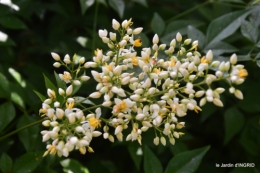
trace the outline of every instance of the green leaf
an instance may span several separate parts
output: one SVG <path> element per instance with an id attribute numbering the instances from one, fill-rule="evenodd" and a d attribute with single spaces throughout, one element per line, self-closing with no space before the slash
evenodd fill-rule
<path id="1" fill-rule="evenodd" d="M 73 85 L 73 90 L 72 95 L 73 95 L 79 90 L 82 85 L 82 84 L 78 85 Z"/>
<path id="2" fill-rule="evenodd" d="M 60 79 L 59 75 L 54 71 L 54 75 L 55 75 L 56 82 L 59 88 L 65 89 L 66 87 L 66 83 Z"/>
<path id="3" fill-rule="evenodd" d="M 88 8 L 89 8 L 94 4 L 95 0 L 80 0 L 81 11 L 82 15 L 85 13 Z"/>
<path id="4" fill-rule="evenodd" d="M 259 11 L 260 4 L 258 4 L 258 5 L 253 7 L 253 10 L 250 16 L 249 17 L 249 21 L 254 24 L 255 24 L 256 27 L 259 27 L 260 23 L 260 9 Z"/>
<path id="5" fill-rule="evenodd" d="M 167 167 L 165 171 L 165 173 L 192 173 L 196 171 L 200 164 L 203 157 L 209 149 L 210 147 L 208 146 L 206 147 L 190 151 L 180 153 L 170 160 Z"/>
<path id="6" fill-rule="evenodd" d="M 5 98 L 10 98 L 10 93 L 11 95 L 9 87 L 9 83 L 5 76 L 1 73 L 0 74 L 0 90 L 3 92 L 0 92 L 0 97 Z"/>
<path id="7" fill-rule="evenodd" d="M 235 107 L 232 107 L 225 111 L 224 115 L 225 131 L 225 135 L 224 144 L 227 144 L 242 128 L 244 124 L 244 117 L 242 113 Z"/>
<path id="8" fill-rule="evenodd" d="M 30 152 L 21 156 L 17 159 L 16 159 L 14 164 L 13 171 L 12 173 L 29 173 L 34 172 L 34 171 L 40 163 L 42 159 L 42 156 L 43 152 Z"/>
<path id="9" fill-rule="evenodd" d="M 34 90 L 34 91 L 41 100 L 43 103 L 46 99 L 46 97 L 42 95 L 42 94 L 37 91 Z"/>
<path id="10" fill-rule="evenodd" d="M 194 27 L 195 26 L 189 25 L 187 28 L 188 39 L 189 38 L 191 38 L 193 41 L 198 40 L 199 44 L 198 46 L 199 48 L 203 48 L 205 44 L 205 35 L 199 30 Z"/>
<path id="11" fill-rule="evenodd" d="M 155 155 L 149 148 L 148 146 L 145 146 L 144 151 L 144 172 L 147 173 L 161 173 L 163 172 L 163 168 L 159 160 Z"/>
<path id="12" fill-rule="evenodd" d="M 213 54 L 216 55 L 220 55 L 224 53 L 232 53 L 238 51 L 238 49 L 231 45 L 227 43 L 220 41 L 216 42 L 213 42 L 213 43 L 206 46 L 204 50 L 205 54 L 208 50 L 212 50 Z"/>
<path id="13" fill-rule="evenodd" d="M 39 133 L 39 126 L 32 126 L 18 132 L 18 135 L 20 140 L 23 144 L 27 152 L 30 151 L 32 151 L 34 149 L 35 143 Z M 33 118 L 27 115 L 23 115 L 19 120 L 17 125 L 17 129 L 27 125 L 36 121 L 36 118 Z"/>
<path id="14" fill-rule="evenodd" d="M 142 150 L 140 146 L 136 145 L 131 145 L 133 144 L 129 145 L 128 144 L 127 150 L 128 148 L 128 151 L 136 167 L 138 172 L 140 171 L 140 168 L 142 160 L 142 153 L 140 153 L 137 151 Z"/>
<path id="15" fill-rule="evenodd" d="M 81 103 L 86 104 L 95 105 L 93 102 L 83 97 L 79 96 L 75 96 L 74 98 L 73 96 L 75 103 Z"/>
<path id="16" fill-rule="evenodd" d="M 10 173 L 12 168 L 12 159 L 5 153 L 3 153 L 0 159 L 0 170 L 4 173 Z"/>
<path id="17" fill-rule="evenodd" d="M 224 15 L 218 18 L 213 20 L 210 24 L 207 30 L 207 42 L 208 44 L 222 40 L 227 37 L 231 35 L 240 27 L 241 23 L 240 21 L 244 19 L 250 12 L 249 10 L 242 10 L 240 11 L 232 12 Z"/>
<path id="18" fill-rule="evenodd" d="M 14 29 L 27 29 L 26 25 L 18 18 L 14 16 L 6 15 L 8 16 L 4 16 L 0 18 L 0 24 L 7 28 Z"/>
<path id="19" fill-rule="evenodd" d="M 88 169 L 81 164 L 81 163 L 73 159 L 64 159 L 66 160 L 62 160 L 60 163 L 64 169 L 64 172 L 70 173 L 68 172 L 81 173 L 89 173 Z"/>
<path id="20" fill-rule="evenodd" d="M 201 117 L 200 121 L 203 122 L 206 120 L 215 113 L 218 109 L 215 105 L 209 103 L 205 103 L 207 104 L 202 107 L 203 111 L 201 112 L 201 116 L 199 117 Z"/>
<path id="21" fill-rule="evenodd" d="M 144 7 L 148 7 L 147 1 L 145 0 L 133 0 L 133 1 L 138 3 L 144 6 Z"/>
<path id="22" fill-rule="evenodd" d="M 124 8 L 125 10 L 125 4 L 123 0 L 110 0 L 108 1 L 110 6 L 119 14 L 120 18 L 123 18 Z"/>
<path id="23" fill-rule="evenodd" d="M 245 20 L 243 22 L 242 20 L 241 27 L 241 32 L 243 36 L 247 38 L 254 43 L 257 43 L 258 39 L 258 29 L 254 23 L 249 22 Z"/>
<path id="24" fill-rule="evenodd" d="M 96 0 L 97 2 L 102 4 L 107 7 L 107 4 L 105 0 Z"/>
<path id="25" fill-rule="evenodd" d="M 44 76 L 45 83 L 46 89 L 50 89 L 55 91 L 56 93 L 57 89 L 56 86 L 47 78 L 48 77 L 43 74 Z"/>
<path id="26" fill-rule="evenodd" d="M 18 93 L 13 91 L 12 93 L 11 91 L 11 100 L 18 105 L 23 108 L 25 108 L 24 100 L 22 98 Z"/>
<path id="27" fill-rule="evenodd" d="M 195 27 L 201 26 L 203 23 L 198 21 L 190 20 L 175 20 L 177 21 L 173 21 L 168 24 L 165 30 L 163 37 L 161 37 L 161 41 L 167 44 L 169 44 L 172 39 L 176 38 L 176 34 L 179 32 L 183 35 L 187 34 L 187 26 L 190 25 L 194 26 Z"/>
<path id="28" fill-rule="evenodd" d="M 155 12 L 152 19 L 151 23 L 151 27 L 154 33 L 157 33 L 160 37 L 161 35 L 165 29 L 165 23 L 164 21 L 159 14 Z"/>
<path id="29" fill-rule="evenodd" d="M 15 118 L 15 109 L 12 103 L 10 102 L 6 102 L 0 105 L 0 132 Z"/>
<path id="30" fill-rule="evenodd" d="M 147 34 L 141 33 L 138 35 L 141 37 L 142 43 L 142 47 L 149 47 L 150 45 L 150 41 L 148 37 L 145 35 Z"/>

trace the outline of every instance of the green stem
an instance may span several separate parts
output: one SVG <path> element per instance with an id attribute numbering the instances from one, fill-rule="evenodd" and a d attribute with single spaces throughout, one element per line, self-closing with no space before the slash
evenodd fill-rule
<path id="1" fill-rule="evenodd" d="M 82 112 L 86 111 L 96 108 L 101 107 L 103 105 L 101 104 L 97 105 L 87 108 L 81 110 L 84 111 Z"/>
<path id="2" fill-rule="evenodd" d="M 39 124 L 44 120 L 46 119 L 42 119 L 38 121 L 37 121 L 22 127 L 9 133 L 5 135 L 0 138 L 0 141 L 4 139 L 17 133 L 20 131 L 21 131 L 32 126 Z"/>
<path id="3" fill-rule="evenodd" d="M 95 8 L 94 21 L 93 28 L 93 32 L 92 37 L 93 35 L 92 47 L 92 51 L 93 53 L 95 49 L 95 45 L 96 37 L 95 38 L 96 31 L 97 22 L 98 14 L 99 2 L 97 2 Z"/>

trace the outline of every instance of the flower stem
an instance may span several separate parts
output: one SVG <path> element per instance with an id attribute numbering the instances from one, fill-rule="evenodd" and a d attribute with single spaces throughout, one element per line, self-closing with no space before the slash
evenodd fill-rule
<path id="1" fill-rule="evenodd" d="M 38 121 L 37 121 L 22 127 L 9 133 L 5 135 L 0 138 L 0 141 L 4 139 L 17 133 L 20 131 L 21 131 L 32 126 L 39 124 L 44 120 L 46 119 L 42 119 Z"/>

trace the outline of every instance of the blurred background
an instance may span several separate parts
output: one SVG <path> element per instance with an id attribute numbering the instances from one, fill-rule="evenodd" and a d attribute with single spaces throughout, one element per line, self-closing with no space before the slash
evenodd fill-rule
<path id="1" fill-rule="evenodd" d="M 46 95 L 46 90 L 43 75 L 44 74 L 54 82 L 54 70 L 61 73 L 52 66 L 54 62 L 49 52 L 57 52 L 62 58 L 66 54 L 84 56 L 87 61 L 92 59 L 94 50 L 98 48 L 107 51 L 107 47 L 98 36 L 98 29 L 106 29 L 112 32 L 112 18 L 120 22 L 132 18 L 134 27 L 143 27 L 143 32 L 140 36 L 143 42 L 143 47 L 150 46 L 153 36 L 156 32 L 163 43 L 169 43 L 179 31 L 186 38 L 199 39 L 199 51 L 205 54 L 209 49 L 213 50 L 215 60 L 228 60 L 231 54 L 236 53 L 238 58 L 248 71 L 249 75 L 244 84 L 236 87 L 244 93 L 244 100 L 239 100 L 233 95 L 228 92 L 229 87 L 225 82 L 214 83 L 214 87 L 224 87 L 226 91 L 221 98 L 224 104 L 223 109 L 209 103 L 202 107 L 203 111 L 198 114 L 191 112 L 180 120 L 187 123 L 183 131 L 185 135 L 176 141 L 176 145 L 157 146 L 153 145 L 153 132 L 144 133 L 142 147 L 136 142 L 119 142 L 111 143 L 101 137 L 94 139 L 92 145 L 95 153 L 81 155 L 77 152 L 73 152 L 70 156 L 71 166 L 65 165 L 68 159 L 49 156 L 42 158 L 46 144 L 42 143 L 40 131 L 44 128 L 39 124 L 28 128 L 0 141 L 0 170 L 4 172 L 11 169 L 13 173 L 20 172 L 46 172 L 50 173 L 61 172 L 69 172 L 112 173 L 138 173 L 147 172 L 147 156 L 143 155 L 144 147 L 150 148 L 151 151 L 159 161 L 163 170 L 165 170 L 170 160 L 181 153 L 207 146 L 211 146 L 202 159 L 196 172 L 222 173 L 227 172 L 237 173 L 242 172 L 260 172 L 260 72 L 259 68 L 260 48 L 259 34 L 260 16 L 260 7 L 256 1 L 230 0 L 213 0 L 209 1 L 197 0 L 159 0 L 28 0 L 0 0 L 0 137 L 5 135 L 19 128 L 40 120 L 38 113 L 42 103 L 34 92 L 34 90 Z M 216 163 L 220 164 L 237 163 L 255 163 L 255 168 L 217 168 Z M 78 95 L 86 96 L 95 90 L 95 84 L 91 82 L 83 85 Z"/>

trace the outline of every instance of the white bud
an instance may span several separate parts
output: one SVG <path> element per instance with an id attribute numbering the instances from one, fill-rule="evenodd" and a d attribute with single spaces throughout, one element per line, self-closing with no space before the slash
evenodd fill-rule
<path id="1" fill-rule="evenodd" d="M 162 145 L 166 146 L 166 141 L 165 137 L 162 136 L 160 139 L 160 140 L 162 144 Z"/>
<path id="2" fill-rule="evenodd" d="M 91 94 L 90 93 L 89 97 L 94 98 L 100 98 L 101 94 L 100 92 L 95 92 Z"/>
<path id="3" fill-rule="evenodd" d="M 65 94 L 65 91 L 63 89 L 59 88 L 58 91 L 61 96 Z"/>
<path id="4" fill-rule="evenodd" d="M 201 106 L 205 105 L 207 100 L 206 99 L 205 97 L 201 99 L 199 105 Z"/>
<path id="5" fill-rule="evenodd" d="M 230 58 L 230 63 L 234 65 L 237 63 L 237 55 L 236 54 L 232 54 L 232 56 Z"/>
<path id="6" fill-rule="evenodd" d="M 191 43 L 191 39 L 187 39 L 184 41 L 184 45 L 189 45 Z"/>
<path id="7" fill-rule="evenodd" d="M 159 136 L 155 137 L 153 141 L 156 146 L 159 144 L 159 137 L 157 137 Z"/>
<path id="8" fill-rule="evenodd" d="M 159 40 L 159 38 L 157 34 L 155 34 L 153 38 L 153 44 L 158 44 Z"/>
<path id="9" fill-rule="evenodd" d="M 106 37 L 108 32 L 107 31 L 106 29 L 102 30 L 99 30 L 99 33 L 98 31 L 100 38 L 105 37 Z"/>
<path id="10" fill-rule="evenodd" d="M 137 27 L 139 28 L 135 28 L 132 33 L 132 34 L 136 35 L 142 32 L 143 28 L 141 27 Z"/>
<path id="11" fill-rule="evenodd" d="M 54 67 L 58 68 L 62 65 L 58 62 L 55 62 L 53 65 Z"/>
<path id="12" fill-rule="evenodd" d="M 181 42 L 182 40 L 182 36 L 179 32 L 176 34 L 176 38 L 177 42 Z"/>
<path id="13" fill-rule="evenodd" d="M 62 119 L 64 115 L 64 111 L 61 109 L 60 108 L 56 108 L 56 116 L 58 119 Z"/>
<path id="14" fill-rule="evenodd" d="M 235 88 L 234 87 L 230 87 L 229 90 L 229 91 L 232 95 L 235 91 Z"/>
<path id="15" fill-rule="evenodd" d="M 125 47 L 127 43 L 127 41 L 125 40 L 123 40 L 119 42 L 120 47 Z"/>
<path id="16" fill-rule="evenodd" d="M 60 61 L 60 57 L 57 53 L 51 52 L 51 54 L 54 60 L 59 61 Z"/>
<path id="17" fill-rule="evenodd" d="M 209 50 L 206 55 L 206 59 L 209 61 L 207 62 L 211 62 L 213 58 L 213 54 L 211 50 Z"/>
<path id="18" fill-rule="evenodd" d="M 215 98 L 214 97 L 213 102 L 216 106 L 223 107 L 223 104 L 221 100 L 217 98 Z"/>
<path id="19" fill-rule="evenodd" d="M 66 96 L 67 96 L 71 95 L 73 90 L 73 86 L 71 84 L 66 90 Z"/>
<path id="20" fill-rule="evenodd" d="M 170 138 L 170 142 L 173 146 L 175 143 L 175 139 L 174 138 Z"/>
<path id="21" fill-rule="evenodd" d="M 117 20 L 113 19 L 112 22 L 112 26 L 114 30 L 118 30 L 120 28 L 120 24 Z"/>
<path id="22" fill-rule="evenodd" d="M 109 43 L 109 38 L 105 37 L 102 37 L 103 44 L 104 43 Z"/>
<path id="23" fill-rule="evenodd" d="M 117 76 L 121 74 L 122 72 L 122 66 L 118 66 L 113 69 L 113 73 Z"/>
<path id="24" fill-rule="evenodd" d="M 60 104 L 57 100 L 54 104 L 54 108 L 55 106 L 56 108 L 60 106 Z"/>
<path id="25" fill-rule="evenodd" d="M 50 125 L 50 120 L 46 120 L 42 122 L 42 125 L 46 127 L 49 127 Z"/>
<path id="26" fill-rule="evenodd" d="M 81 85 L 81 82 L 79 80 L 75 80 L 74 79 L 73 84 L 77 86 Z"/>
<path id="27" fill-rule="evenodd" d="M 115 135 L 116 135 L 122 132 L 123 128 L 122 125 L 120 125 L 116 127 L 115 131 Z"/>
<path id="28" fill-rule="evenodd" d="M 81 81 L 85 81 L 84 82 L 89 80 L 91 78 L 88 76 L 81 76 L 80 79 Z"/>
<path id="29" fill-rule="evenodd" d="M 243 100 L 243 94 L 240 90 L 236 89 L 234 93 L 235 96 L 239 99 Z"/>
<path id="30" fill-rule="evenodd" d="M 176 40 L 174 38 L 170 43 L 170 47 L 173 47 L 173 49 L 176 45 Z"/>

